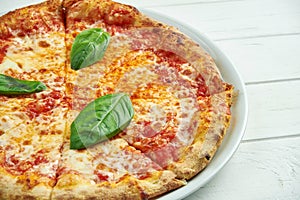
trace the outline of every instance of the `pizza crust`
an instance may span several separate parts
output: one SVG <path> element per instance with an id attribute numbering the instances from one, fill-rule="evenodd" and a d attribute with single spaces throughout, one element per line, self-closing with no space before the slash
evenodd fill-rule
<path id="1" fill-rule="evenodd" d="M 186 184 L 185 180 L 177 179 L 175 174 L 169 170 L 157 169 L 156 171 L 155 167 L 147 166 L 141 170 L 143 178 L 138 178 L 140 173 L 139 168 L 139 164 L 143 165 L 144 164 L 152 165 L 150 160 L 145 157 L 148 161 L 141 160 L 144 156 L 132 147 L 128 146 L 128 144 L 125 140 L 118 138 L 113 140 L 104 142 L 104 144 L 96 145 L 86 150 L 82 150 L 78 152 L 69 149 L 69 144 L 66 144 L 63 152 L 57 179 L 58 181 L 53 190 L 51 197 L 53 199 L 86 199 L 90 198 L 103 199 L 148 199 L 177 188 Z M 104 177 L 104 180 L 98 180 L 95 170 L 99 167 L 94 166 L 102 166 L 101 177 Z M 115 171 L 113 177 L 107 177 L 106 174 L 112 171 Z M 113 154 L 107 161 L 106 158 L 109 153 Z M 130 151 L 123 153 L 122 151 L 127 148 Z M 109 160 L 113 160 L 112 164 L 108 166 Z M 129 171 L 124 171 L 125 168 Z"/>
<path id="2" fill-rule="evenodd" d="M 0 169 L 0 199 L 19 200 L 38 199 L 43 200 L 47 200 L 50 198 L 51 190 L 52 192 L 51 180 L 48 180 L 49 186 L 45 183 L 32 183 L 35 181 L 40 181 L 33 178 L 29 177 L 34 175 L 27 175 L 29 176 L 24 175 L 23 177 L 16 177 L 9 174 L 1 168 Z M 31 187 L 32 184 L 36 184 L 34 187 L 29 189 L 28 187 Z M 26 184 L 22 184 L 25 182 L 26 182 Z"/>
<path id="3" fill-rule="evenodd" d="M 229 126 L 229 122 L 231 117 L 229 111 L 232 101 L 233 87 L 226 84 L 226 91 L 216 94 L 211 97 L 211 101 L 213 106 L 213 111 L 210 120 L 213 122 L 209 126 L 207 131 L 205 135 L 200 134 L 197 139 L 195 137 L 194 143 L 186 147 L 184 151 L 181 155 L 181 160 L 177 162 L 172 163 L 168 168 L 176 174 L 178 178 L 189 180 L 205 168 L 211 161 L 218 148 L 221 144 L 224 137 Z M 201 130 L 198 131 L 201 132 Z"/>
<path id="4" fill-rule="evenodd" d="M 78 175 L 70 174 L 62 178 L 57 184 L 51 195 L 51 199 L 58 199 L 56 200 L 65 199 L 79 199 L 77 200 L 84 199 L 110 200 L 115 199 L 141 199 L 139 189 L 136 184 L 134 180 L 129 177 L 121 182 L 120 183 L 104 184 L 95 185 L 97 184 L 91 184 L 85 180 L 84 180 Z M 61 183 L 65 180 L 62 179 L 66 179 L 68 185 L 64 185 L 67 183 Z M 73 184 L 72 181 L 76 181 Z"/>
<path id="5" fill-rule="evenodd" d="M 175 174 L 170 171 L 157 172 L 159 173 L 151 178 L 143 180 L 138 180 L 132 177 L 128 176 L 122 179 L 122 181 L 116 183 L 112 182 L 112 183 L 105 182 L 102 184 L 92 184 L 85 180 L 79 175 L 71 174 L 66 175 L 58 182 L 51 195 L 51 199 L 95 199 L 100 200 L 129 199 L 147 199 L 155 197 L 166 192 L 177 188 L 182 186 L 187 183 L 183 180 L 179 180 L 175 178 Z M 67 181 L 64 183 L 62 182 Z"/>
<path id="6" fill-rule="evenodd" d="M 143 194 L 146 199 L 152 198 L 160 195 L 164 193 L 178 188 L 182 186 L 186 185 L 186 181 L 183 179 L 178 179 L 174 173 L 171 171 L 165 170 L 163 171 L 158 173 L 158 177 L 156 178 L 147 179 L 143 180 L 138 180 L 137 184 L 139 185 Z"/>
<path id="7" fill-rule="evenodd" d="M 29 6 L 12 11 L 2 16 L 0 22 L 0 39 L 6 39 L 9 37 L 23 37 L 29 34 L 40 34 L 46 31 L 63 31 L 62 20 L 61 0 L 50 0 L 39 4 Z"/>

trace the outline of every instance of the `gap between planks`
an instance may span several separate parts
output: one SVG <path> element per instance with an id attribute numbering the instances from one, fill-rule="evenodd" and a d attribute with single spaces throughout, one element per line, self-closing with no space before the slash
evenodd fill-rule
<path id="1" fill-rule="evenodd" d="M 267 137 L 265 138 L 249 139 L 242 140 L 241 143 L 242 144 L 249 143 L 260 142 L 271 141 L 284 139 L 299 138 L 300 138 L 300 133 L 297 133 L 297 134 L 282 136 Z"/>
<path id="2" fill-rule="evenodd" d="M 293 32 L 295 33 L 290 33 L 274 34 L 261 35 L 245 36 L 238 37 L 224 38 L 214 39 L 213 41 L 219 42 L 220 41 L 235 40 L 250 39 L 263 38 L 278 37 L 291 36 L 295 36 L 300 35 L 300 32 Z"/>
<path id="3" fill-rule="evenodd" d="M 272 80 L 261 81 L 245 82 L 245 85 L 248 86 L 254 85 L 269 84 L 276 83 L 289 82 L 300 81 L 300 77 L 298 78 L 292 78 Z"/>
<path id="4" fill-rule="evenodd" d="M 200 4 L 216 4 L 221 3 L 236 2 L 240 2 L 243 0 L 217 0 L 215 1 L 196 1 L 188 2 L 184 1 L 181 3 L 175 3 L 177 2 L 162 4 L 158 4 L 148 5 L 144 6 L 144 8 L 148 8 L 163 7 L 169 7 L 182 6 L 186 6 Z"/>

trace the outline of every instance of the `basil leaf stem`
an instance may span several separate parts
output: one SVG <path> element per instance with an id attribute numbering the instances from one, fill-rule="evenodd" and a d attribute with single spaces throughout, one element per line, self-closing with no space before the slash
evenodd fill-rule
<path id="1" fill-rule="evenodd" d="M 103 31 L 102 29 L 98 28 L 91 28 L 93 29 L 88 29 L 78 34 L 75 39 L 71 49 L 71 68 L 74 70 L 78 70 L 89 66 L 95 63 L 101 59 L 102 59 L 109 43 L 110 37 L 109 33 Z"/>
<path id="2" fill-rule="evenodd" d="M 133 117 L 134 113 L 132 104 L 128 95 L 123 93 L 116 93 L 103 96 L 97 99 L 90 103 L 82 110 L 74 121 L 71 125 L 70 148 L 73 149 L 81 149 L 86 148 L 95 144 L 109 139 L 116 135 L 126 128 L 130 123 Z"/>
<path id="3" fill-rule="evenodd" d="M 41 91 L 46 90 L 46 86 L 41 82 L 37 81 L 33 81 L 23 80 L 18 79 L 2 74 L 0 74 L 0 94 L 5 95 L 18 95 L 25 94 L 36 93 Z"/>

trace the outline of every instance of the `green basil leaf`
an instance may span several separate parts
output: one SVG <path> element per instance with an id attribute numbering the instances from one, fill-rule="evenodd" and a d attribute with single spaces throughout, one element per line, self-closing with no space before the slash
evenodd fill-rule
<path id="1" fill-rule="evenodd" d="M 102 29 L 98 28 L 93 28 L 84 31 L 80 33 L 76 36 L 75 40 L 72 46 L 71 53 L 71 68 L 75 70 L 78 70 L 89 66 L 102 59 L 109 43 L 110 37 L 109 33 L 103 31 Z"/>
<path id="2" fill-rule="evenodd" d="M 42 82 L 36 81 L 20 80 L 9 76 L 3 75 L 5 74 L 0 74 L 0 94 L 5 95 L 16 95 L 25 94 L 36 93 L 41 91 L 46 90 L 46 87 Z"/>
<path id="3" fill-rule="evenodd" d="M 133 118 L 134 112 L 132 104 L 128 95 L 123 93 L 118 93 L 116 94 L 111 94 L 103 96 L 97 99 L 90 103 L 82 110 L 74 121 L 71 125 L 70 148 L 73 149 L 81 149 L 86 148 L 95 144 L 109 139 L 116 135 L 127 127 Z"/>

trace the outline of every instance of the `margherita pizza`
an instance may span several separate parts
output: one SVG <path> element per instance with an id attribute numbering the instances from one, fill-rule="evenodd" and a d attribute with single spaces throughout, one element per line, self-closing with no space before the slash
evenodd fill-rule
<path id="1" fill-rule="evenodd" d="M 41 82 L 46 86 L 42 91 L 21 94 L 0 92 L 0 199 L 150 199 L 185 185 L 187 181 L 204 169 L 211 160 L 222 140 L 230 122 L 233 86 L 224 82 L 213 59 L 196 43 L 175 28 L 149 18 L 133 7 L 108 0 L 52 0 L 15 10 L 0 17 L 0 74 L 4 81 L 0 83 L 0 87 L 10 90 L 8 80 L 14 80 L 14 86 L 21 87 L 18 81 Z M 102 121 L 113 116 L 119 116 L 114 121 L 121 122 L 127 116 L 116 113 L 114 106 L 109 112 L 103 107 L 92 104 L 97 99 L 108 96 L 120 97 L 117 101 L 111 100 L 111 104 L 120 103 L 123 96 L 129 96 L 134 114 L 125 127 L 118 127 L 119 132 L 98 143 L 78 149 L 71 148 L 74 131 L 85 130 L 92 140 L 112 128 Z M 110 38 L 102 58 L 78 70 L 74 70 L 72 64 L 72 53 L 78 34 L 91 29 L 104 31 Z M 81 120 L 88 124 L 95 118 L 98 126 L 90 132 L 85 124 L 80 126 Z M 76 118 L 80 121 L 74 129 L 70 127 Z M 87 108 L 94 108 L 86 115 L 80 115 Z M 105 116 L 99 120 L 98 112 L 104 112 Z M 95 45 L 88 42 L 89 48 L 96 49 Z M 100 132 L 98 136 L 92 135 L 92 131 Z M 100 40 L 102 35 L 94 41 Z"/>

